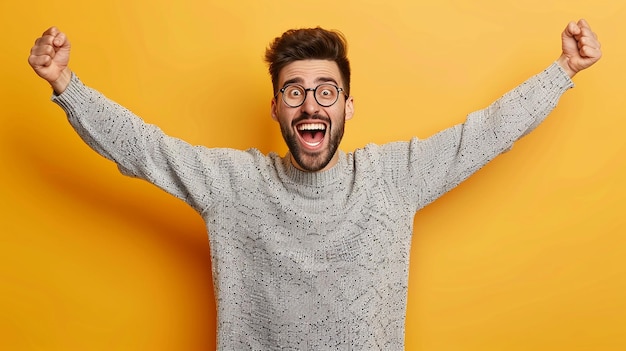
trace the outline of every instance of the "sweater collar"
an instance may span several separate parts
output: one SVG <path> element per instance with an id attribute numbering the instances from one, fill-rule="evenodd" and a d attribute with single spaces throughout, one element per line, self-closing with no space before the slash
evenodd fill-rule
<path id="1" fill-rule="evenodd" d="M 282 171 L 280 175 L 284 182 L 300 186 L 311 187 L 315 188 L 326 187 L 343 180 L 351 173 L 347 159 L 347 155 L 343 151 L 339 151 L 339 156 L 337 164 L 327 170 L 316 172 L 308 172 L 300 170 L 291 164 L 291 154 L 287 153 L 281 160 Z"/>

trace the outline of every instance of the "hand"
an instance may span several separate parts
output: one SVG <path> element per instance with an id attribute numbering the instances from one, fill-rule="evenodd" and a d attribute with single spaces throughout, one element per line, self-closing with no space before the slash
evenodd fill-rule
<path id="1" fill-rule="evenodd" d="M 562 54 L 558 61 L 571 78 L 580 71 L 589 67 L 599 60 L 602 56 L 601 45 L 597 38 L 597 36 L 591 29 L 588 23 L 583 18 L 576 23 L 571 21 L 562 33 Z"/>
<path id="2" fill-rule="evenodd" d="M 70 43 L 65 34 L 61 32 L 55 27 L 51 27 L 43 33 L 41 37 L 36 40 L 34 45 L 31 49 L 28 61 L 33 70 L 42 78 L 49 82 L 57 93 L 62 93 L 69 83 L 71 76 L 71 72 L 68 66 L 70 55 Z"/>

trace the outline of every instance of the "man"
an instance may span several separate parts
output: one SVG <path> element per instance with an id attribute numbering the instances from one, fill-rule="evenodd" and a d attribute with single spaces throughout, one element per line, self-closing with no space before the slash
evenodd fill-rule
<path id="1" fill-rule="evenodd" d="M 209 235 L 218 312 L 217 348 L 237 350 L 312 349 L 403 350 L 410 240 L 415 212 L 451 189 L 536 127 L 550 113 L 563 93 L 574 85 L 570 78 L 601 58 L 600 44 L 585 20 L 569 23 L 562 34 L 562 54 L 557 61 L 504 96 L 485 109 L 469 114 L 465 123 L 449 128 L 427 139 L 368 146 L 348 154 L 338 150 L 346 122 L 354 113 L 354 102 L 350 94 L 350 69 L 342 35 L 319 28 L 288 31 L 274 40 L 266 54 L 274 89 L 270 115 L 278 122 L 290 152 L 282 158 L 274 153 L 263 155 L 257 150 L 242 151 L 196 147 L 168 136 L 94 90 L 86 87 L 68 67 L 70 46 L 66 36 L 54 27 L 43 33 L 32 48 L 29 63 L 54 89 L 53 101 L 64 109 L 72 126 L 95 151 L 116 162 L 122 173 L 145 179 L 187 202 L 204 218 Z"/>

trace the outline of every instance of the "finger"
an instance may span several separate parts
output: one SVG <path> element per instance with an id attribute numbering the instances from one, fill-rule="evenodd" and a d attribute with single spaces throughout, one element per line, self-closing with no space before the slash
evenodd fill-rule
<path id="1" fill-rule="evenodd" d="M 35 46 L 46 45 L 52 45 L 52 43 L 53 39 L 55 38 L 49 35 L 43 35 L 35 40 L 34 44 Z"/>
<path id="2" fill-rule="evenodd" d="M 602 50 L 600 47 L 599 43 L 595 43 L 592 45 L 584 45 L 580 50 L 580 51 L 583 56 L 592 57 L 600 57 L 602 54 Z"/>
<path id="3" fill-rule="evenodd" d="M 578 41 L 584 45 L 590 46 L 595 48 L 599 48 L 600 47 L 600 43 L 597 38 L 597 35 L 594 33 L 588 28 L 583 28 L 580 35 L 577 39 Z"/>
<path id="4" fill-rule="evenodd" d="M 40 56 L 47 56 L 54 57 L 55 51 L 55 49 L 50 45 L 35 45 L 35 46 L 31 48 L 31 55 Z"/>
<path id="5" fill-rule="evenodd" d="M 580 30 L 580 36 L 593 37 L 594 37 L 594 34 L 590 28 L 586 27 L 581 27 Z"/>
<path id="6" fill-rule="evenodd" d="M 581 49 L 583 47 L 588 47 L 594 49 L 601 49 L 601 45 L 598 41 L 592 40 L 588 38 L 584 38 L 584 39 L 580 41 L 581 45 Z"/>
<path id="7" fill-rule="evenodd" d="M 590 58 L 596 60 L 600 58 L 602 54 L 601 53 L 600 49 L 594 48 L 587 46 L 583 46 L 580 51 L 580 55 L 585 58 Z"/>
<path id="8" fill-rule="evenodd" d="M 580 36 L 584 37 L 585 36 L 592 38 L 597 41 L 598 38 L 596 33 L 594 32 L 593 31 L 587 21 L 583 19 L 582 19 L 578 21 L 577 25 L 580 27 L 581 31 Z"/>
<path id="9" fill-rule="evenodd" d="M 587 21 L 584 19 L 580 19 L 577 24 L 581 28 L 585 28 L 591 30 L 591 28 Z"/>
<path id="10" fill-rule="evenodd" d="M 52 62 L 52 58 L 49 56 L 41 55 L 43 56 L 34 55 L 30 55 L 28 59 L 29 64 L 34 68 L 44 67 L 48 67 Z"/>
<path id="11" fill-rule="evenodd" d="M 53 26 L 49 28 L 41 35 L 44 36 L 49 36 L 47 35 L 55 36 L 59 33 L 59 29 L 57 27 Z"/>
<path id="12" fill-rule="evenodd" d="M 54 36 L 53 45 L 58 48 L 66 45 L 68 40 L 67 39 L 67 38 L 64 32 L 59 32 Z"/>

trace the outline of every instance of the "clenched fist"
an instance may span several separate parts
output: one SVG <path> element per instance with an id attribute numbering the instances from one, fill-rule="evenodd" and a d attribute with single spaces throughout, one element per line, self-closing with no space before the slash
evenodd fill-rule
<path id="1" fill-rule="evenodd" d="M 28 61 L 30 65 L 39 76 L 49 82 L 56 93 L 62 93 L 67 86 L 71 77 L 71 72 L 68 66 L 70 55 L 70 43 L 65 34 L 61 32 L 55 27 L 52 27 L 47 30 L 36 40 L 34 45 L 31 49 Z"/>
<path id="2" fill-rule="evenodd" d="M 588 23 L 583 18 L 577 22 L 570 22 L 564 30 L 562 34 L 562 54 L 558 61 L 571 78 L 580 71 L 589 67 L 599 60 L 602 57 L 601 46 L 596 34 L 591 29 Z"/>

